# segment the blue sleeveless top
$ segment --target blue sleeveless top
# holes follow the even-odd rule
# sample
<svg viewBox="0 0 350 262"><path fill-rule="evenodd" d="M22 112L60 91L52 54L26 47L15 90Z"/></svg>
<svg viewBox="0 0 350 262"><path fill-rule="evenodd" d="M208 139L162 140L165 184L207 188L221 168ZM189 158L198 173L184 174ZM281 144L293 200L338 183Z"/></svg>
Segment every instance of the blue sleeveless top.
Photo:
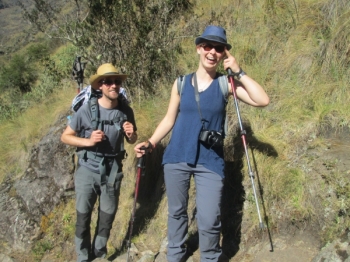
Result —
<svg viewBox="0 0 350 262"><path fill-rule="evenodd" d="M224 177L224 160L223 147L211 147L198 140L202 125L201 118L198 109L197 103L195 99L195 91L191 80L192 74L186 75L181 97L179 111L172 133L170 141L165 151L162 164L184 162L190 165L196 166L198 164L202 165L208 169ZM224 115L225 105L225 99L220 88L218 79L216 77L205 91L199 93L200 101L199 100L201 114L204 120L204 125L205 129L221 132Z"/></svg>

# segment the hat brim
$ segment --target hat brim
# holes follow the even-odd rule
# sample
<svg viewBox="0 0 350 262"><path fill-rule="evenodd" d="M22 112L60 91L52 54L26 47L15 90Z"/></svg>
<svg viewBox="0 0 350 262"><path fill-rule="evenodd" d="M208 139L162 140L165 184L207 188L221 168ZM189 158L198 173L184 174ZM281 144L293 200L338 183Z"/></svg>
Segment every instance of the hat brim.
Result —
<svg viewBox="0 0 350 262"><path fill-rule="evenodd" d="M204 37L197 37L195 41L195 44L198 45L204 42L210 41L211 42L216 42L222 44L226 46L227 50L229 50L233 47L231 45L222 40L222 38L214 36L208 36Z"/></svg>
<svg viewBox="0 0 350 262"><path fill-rule="evenodd" d="M122 80L123 82L128 76L129 75L113 73L107 73L109 74L100 75L96 75L98 74L92 75L89 79L89 81L91 85L94 89L97 89L98 87L98 83L101 79L112 76L116 76L117 78Z"/></svg>

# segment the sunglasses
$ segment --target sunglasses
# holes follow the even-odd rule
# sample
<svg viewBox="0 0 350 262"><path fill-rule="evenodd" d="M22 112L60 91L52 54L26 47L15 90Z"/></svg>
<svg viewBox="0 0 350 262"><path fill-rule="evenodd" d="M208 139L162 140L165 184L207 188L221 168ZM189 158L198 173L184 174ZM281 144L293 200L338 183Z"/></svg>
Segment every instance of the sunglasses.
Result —
<svg viewBox="0 0 350 262"><path fill-rule="evenodd" d="M121 85L122 84L122 80L120 79L113 79L115 80L109 79L103 79L105 80L101 80L100 83L104 84L109 86L113 84L117 85Z"/></svg>
<svg viewBox="0 0 350 262"><path fill-rule="evenodd" d="M201 48L202 46L205 51L210 51L214 48L216 52L220 53L224 52L225 48L225 46L221 45L214 46L214 45L207 43L204 44L203 45L202 43Z"/></svg>

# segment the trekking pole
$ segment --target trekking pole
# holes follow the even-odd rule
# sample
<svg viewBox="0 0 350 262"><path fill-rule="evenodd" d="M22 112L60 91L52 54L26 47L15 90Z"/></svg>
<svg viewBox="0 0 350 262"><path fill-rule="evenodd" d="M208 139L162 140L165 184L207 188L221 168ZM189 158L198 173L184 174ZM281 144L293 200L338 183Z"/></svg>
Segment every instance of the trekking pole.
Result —
<svg viewBox="0 0 350 262"><path fill-rule="evenodd" d="M260 229L264 229L264 225L262 220L258 202L256 190L254 180L254 175L250 162L246 140L246 130L244 130L240 114L236 92L236 90L234 84L234 75L231 69L229 68L227 69L229 81L231 85L232 91L234 98L234 102L237 113L238 120L240 128L241 136L243 144L247 162L250 180L251 180L256 206L259 219L259 225Z"/></svg>
<svg viewBox="0 0 350 262"><path fill-rule="evenodd" d="M75 60L74 60L72 72L73 77L77 82L78 84L77 93L81 93L80 92L83 88L84 71L86 62L81 62L81 56L76 56Z"/></svg>
<svg viewBox="0 0 350 262"><path fill-rule="evenodd" d="M138 159L137 168L137 175L135 185L135 193L134 197L133 208L129 224L129 234L128 245L127 258L127 262L129 262L129 254L131 246L131 240L133 228L134 220L135 220L136 206L138 195L140 178L141 178L142 171L145 167L145 153L143 156ZM144 150L147 154L148 150L146 147L144 147L143 145L140 149L140 150Z"/></svg>

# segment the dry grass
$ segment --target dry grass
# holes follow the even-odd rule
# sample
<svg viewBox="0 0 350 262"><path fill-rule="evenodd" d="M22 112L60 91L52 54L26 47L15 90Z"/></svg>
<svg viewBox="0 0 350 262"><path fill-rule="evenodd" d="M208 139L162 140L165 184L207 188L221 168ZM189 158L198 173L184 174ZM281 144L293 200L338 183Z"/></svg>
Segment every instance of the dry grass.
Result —
<svg viewBox="0 0 350 262"><path fill-rule="evenodd" d="M1 142L0 155L1 166L0 175L0 181L2 181L6 175L12 174L11 178L16 178L22 174L27 165L27 158L32 146L37 143L58 117L58 116L66 113L68 109L75 91L74 88L60 87L46 100L37 104L12 121L3 123L0 127L0 144Z"/></svg>

